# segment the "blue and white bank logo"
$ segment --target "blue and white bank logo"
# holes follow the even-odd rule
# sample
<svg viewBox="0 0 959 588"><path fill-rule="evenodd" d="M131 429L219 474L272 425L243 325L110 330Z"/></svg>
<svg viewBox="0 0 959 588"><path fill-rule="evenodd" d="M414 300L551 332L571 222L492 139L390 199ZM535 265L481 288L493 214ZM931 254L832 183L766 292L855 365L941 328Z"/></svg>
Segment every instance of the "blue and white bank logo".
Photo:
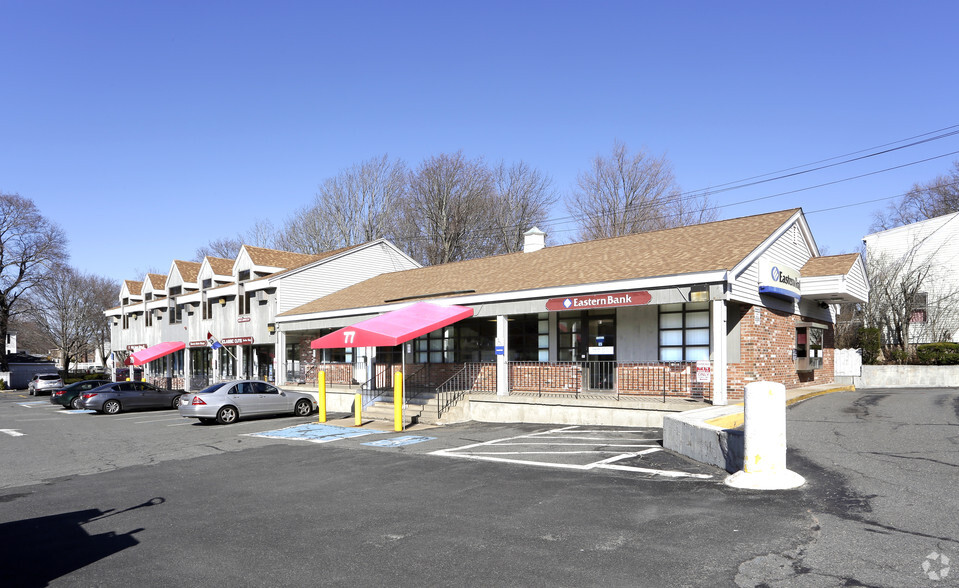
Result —
<svg viewBox="0 0 959 588"><path fill-rule="evenodd" d="M568 309L569 308L572 306L572 302L571 299L567 298L562 303L564 307Z"/></svg>
<svg viewBox="0 0 959 588"><path fill-rule="evenodd" d="M780 271L778 267L774 266L773 267L771 271L771 276L774 282L779 282L780 278Z"/></svg>

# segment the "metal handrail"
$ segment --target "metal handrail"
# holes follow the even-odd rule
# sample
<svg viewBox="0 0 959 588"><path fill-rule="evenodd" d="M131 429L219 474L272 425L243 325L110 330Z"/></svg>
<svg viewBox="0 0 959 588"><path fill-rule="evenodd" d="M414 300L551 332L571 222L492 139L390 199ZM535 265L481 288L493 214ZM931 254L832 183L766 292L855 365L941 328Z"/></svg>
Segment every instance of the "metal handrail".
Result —
<svg viewBox="0 0 959 588"><path fill-rule="evenodd" d="M437 417L438 419L465 395L479 388L496 390L496 364L489 362L484 363L465 363L462 368L442 384L436 387ZM483 378L484 374L492 374L491 383L488 378Z"/></svg>

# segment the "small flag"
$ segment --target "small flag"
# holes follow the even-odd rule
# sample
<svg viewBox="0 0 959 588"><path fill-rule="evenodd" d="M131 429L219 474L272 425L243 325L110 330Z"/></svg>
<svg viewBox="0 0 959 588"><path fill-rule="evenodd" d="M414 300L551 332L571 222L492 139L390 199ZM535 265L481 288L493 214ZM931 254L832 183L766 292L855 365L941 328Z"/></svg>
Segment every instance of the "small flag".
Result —
<svg viewBox="0 0 959 588"><path fill-rule="evenodd" d="M208 332L207 336L210 347L215 350L223 347L221 343L209 332Z"/></svg>

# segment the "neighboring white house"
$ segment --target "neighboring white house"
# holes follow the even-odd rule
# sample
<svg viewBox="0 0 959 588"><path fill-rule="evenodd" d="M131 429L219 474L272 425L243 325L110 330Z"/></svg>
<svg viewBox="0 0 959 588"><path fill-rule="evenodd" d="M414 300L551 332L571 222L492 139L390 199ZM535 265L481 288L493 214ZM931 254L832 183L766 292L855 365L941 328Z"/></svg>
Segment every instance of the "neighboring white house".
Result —
<svg viewBox="0 0 959 588"><path fill-rule="evenodd" d="M959 213L953 213L864 236L866 255L874 290L874 300L880 299L883 284L895 284L889 296L893 304L900 304L909 309L909 342L914 344L946 340L959 341L959 272L955 271L959 259ZM885 336L891 336L887 328ZM890 343L898 342L886 339Z"/></svg>
<svg viewBox="0 0 959 588"><path fill-rule="evenodd" d="M7 354L13 354L17 353L17 333L8 332L6 338L5 348Z"/></svg>

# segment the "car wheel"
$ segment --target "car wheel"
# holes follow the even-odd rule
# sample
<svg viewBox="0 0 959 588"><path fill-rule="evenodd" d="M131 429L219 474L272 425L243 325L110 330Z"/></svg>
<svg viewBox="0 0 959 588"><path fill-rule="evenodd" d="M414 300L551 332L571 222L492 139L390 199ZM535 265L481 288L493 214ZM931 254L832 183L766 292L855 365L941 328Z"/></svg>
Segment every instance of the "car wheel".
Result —
<svg viewBox="0 0 959 588"><path fill-rule="evenodd" d="M79 396L77 396L72 399L70 403L71 408L75 410L80 410L81 408L81 401Z"/></svg>
<svg viewBox="0 0 959 588"><path fill-rule="evenodd" d="M121 408L120 403L116 400L111 399L104 402L102 409L104 413L109 414L116 414L120 412Z"/></svg>
<svg viewBox="0 0 959 588"><path fill-rule="evenodd" d="M312 410L311 404L308 400L302 399L297 401L294 408L294 414L298 416L307 416L311 414Z"/></svg>
<svg viewBox="0 0 959 588"><path fill-rule="evenodd" d="M29 391L29 395L34 396L35 394L35 390L32 388L30 388Z"/></svg>
<svg viewBox="0 0 959 588"><path fill-rule="evenodd" d="M236 421L238 417L237 408L230 406L223 406L218 412L215 420L221 424L230 424Z"/></svg>
<svg viewBox="0 0 959 588"><path fill-rule="evenodd" d="M173 399L172 404L172 408L177 409L180 403L181 397L182 396L177 396Z"/></svg>

